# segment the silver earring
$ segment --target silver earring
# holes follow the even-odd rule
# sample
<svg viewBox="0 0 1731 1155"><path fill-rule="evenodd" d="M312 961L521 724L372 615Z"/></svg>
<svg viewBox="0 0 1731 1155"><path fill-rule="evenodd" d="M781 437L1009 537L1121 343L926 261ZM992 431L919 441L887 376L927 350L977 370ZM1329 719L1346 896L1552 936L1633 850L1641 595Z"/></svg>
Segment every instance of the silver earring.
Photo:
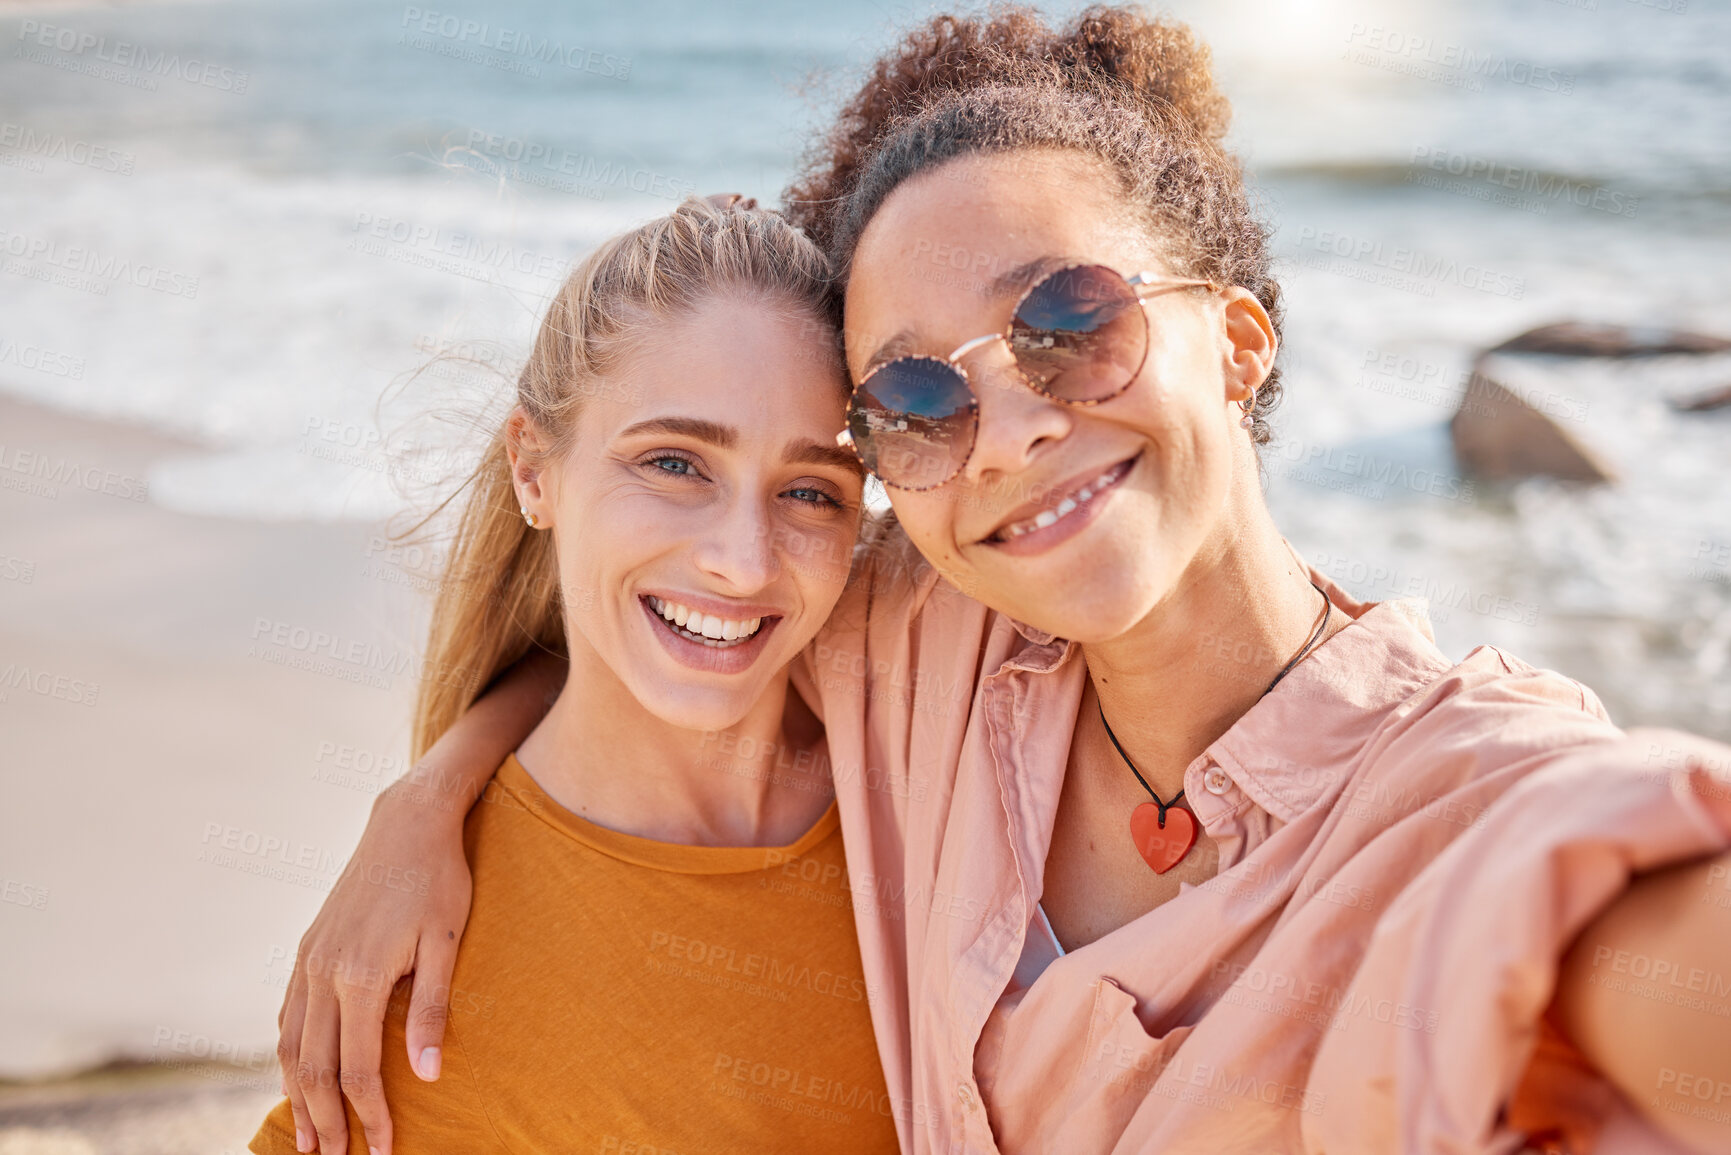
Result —
<svg viewBox="0 0 1731 1155"><path fill-rule="evenodd" d="M520 507L520 512L529 528L534 529L538 527L538 519L536 515L531 513L524 507Z"/></svg>
<svg viewBox="0 0 1731 1155"><path fill-rule="evenodd" d="M1239 402L1243 415L1239 423L1241 428L1248 430L1254 427L1255 420L1253 414L1256 401L1256 392L1253 388L1248 399Z"/></svg>

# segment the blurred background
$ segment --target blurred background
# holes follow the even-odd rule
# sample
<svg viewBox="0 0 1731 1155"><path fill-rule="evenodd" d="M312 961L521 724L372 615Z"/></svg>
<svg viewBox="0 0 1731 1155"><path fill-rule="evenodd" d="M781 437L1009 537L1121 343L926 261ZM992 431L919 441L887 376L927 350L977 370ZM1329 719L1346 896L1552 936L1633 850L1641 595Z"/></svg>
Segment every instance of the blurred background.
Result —
<svg viewBox="0 0 1731 1155"><path fill-rule="evenodd" d="M348 856L375 793L406 768L409 711L436 551L390 539L473 458L476 416L499 412L546 300L573 260L609 233L668 210L684 194L738 190L774 202L810 139L877 52L939 4L692 0L434 3L235 0L229 3L0 3L0 1152L239 1151L276 1093L275 1016L297 941ZM1236 111L1233 136L1272 228L1288 297L1285 399L1264 464L1275 517L1306 559L1364 598L1428 597L1440 645L1454 658L1488 642L1597 688L1619 724L1668 724L1731 740L1731 408L1713 403L1731 379L1727 352L1610 358L1496 353L1480 365L1607 482L1486 476L1457 455L1449 433L1479 353L1535 326L1564 321L1634 326L1617 339L1666 347L1665 329L1731 338L1731 3L1726 0L1201 0L1160 5L1206 37Z"/></svg>

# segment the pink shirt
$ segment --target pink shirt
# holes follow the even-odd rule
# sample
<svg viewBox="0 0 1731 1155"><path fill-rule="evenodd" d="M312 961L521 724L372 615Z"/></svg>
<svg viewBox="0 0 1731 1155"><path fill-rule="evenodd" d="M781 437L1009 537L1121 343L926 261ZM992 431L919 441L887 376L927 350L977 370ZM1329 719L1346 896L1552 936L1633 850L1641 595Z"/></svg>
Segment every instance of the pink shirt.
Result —
<svg viewBox="0 0 1731 1155"><path fill-rule="evenodd" d="M1671 1151L1602 1080L1571 1065L1566 1044L1534 1051L1562 947L1640 871L1731 845L1731 749L1672 731L1620 732L1582 685L1484 646L1454 665L1435 648L1421 603L1359 604L1315 574L1352 623L1315 651L1185 771L1186 798L1220 850L1220 875L1090 945L1061 953L1039 909L1043 870L1086 672L1078 647L1022 626L957 593L896 534L857 580L795 675L826 723L875 1030L905 1152L1517 1151L1523 1143L1502 1112L1523 1085L1521 1119L1567 1119L1603 1136L1609 1149Z"/></svg>

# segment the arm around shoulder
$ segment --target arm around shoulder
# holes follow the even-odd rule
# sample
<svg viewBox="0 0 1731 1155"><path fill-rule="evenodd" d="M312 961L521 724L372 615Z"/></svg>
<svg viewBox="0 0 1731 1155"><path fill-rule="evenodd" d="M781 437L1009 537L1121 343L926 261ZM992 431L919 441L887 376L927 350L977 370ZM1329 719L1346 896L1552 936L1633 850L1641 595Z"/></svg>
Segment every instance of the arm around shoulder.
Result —
<svg viewBox="0 0 1731 1155"><path fill-rule="evenodd" d="M409 986L405 979L392 991L383 1025L383 1051L380 1071L385 1093L392 1105L392 1155L432 1155L458 1151L480 1155L494 1155L509 1150L492 1129L480 1087L455 1036L448 1045L451 1055L443 1077L434 1085L420 1080L410 1068L404 1043ZM297 1150L294 1119L287 1099L270 1112L248 1146L255 1155L285 1155ZM368 1155L379 1150L376 1137L368 1134L352 1103L345 1104L348 1126L347 1155Z"/></svg>

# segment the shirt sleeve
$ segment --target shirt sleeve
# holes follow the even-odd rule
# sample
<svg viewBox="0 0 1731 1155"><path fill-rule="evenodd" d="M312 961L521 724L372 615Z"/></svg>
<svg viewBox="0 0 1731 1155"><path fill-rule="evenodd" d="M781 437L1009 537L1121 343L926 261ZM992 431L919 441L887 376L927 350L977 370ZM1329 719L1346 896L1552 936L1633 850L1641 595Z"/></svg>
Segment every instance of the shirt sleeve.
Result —
<svg viewBox="0 0 1731 1155"><path fill-rule="evenodd" d="M457 1151L487 1155L506 1155L508 1149L495 1133L488 1118L480 1090L454 1024L448 1025L443 1044L444 1056L439 1081L427 1084L412 1072L407 1058L405 1029L411 979L404 978L394 989L387 1009L382 1043L381 1072L394 1132L393 1148L397 1155L435 1155ZM293 1116L286 1098L271 1111L248 1147L256 1155L297 1155ZM368 1147L359 1118L345 1099L349 1131L348 1155L368 1155Z"/></svg>
<svg viewBox="0 0 1731 1155"><path fill-rule="evenodd" d="M1434 1008L1442 1021L1439 1031L1411 1030L1371 1015L1341 1016L1325 1035L1311 1072L1310 1087L1331 1109L1304 1119L1306 1149L1332 1152L1513 1149L1505 1110L1518 1093L1546 1083L1553 1098L1589 1105L1602 1136L1636 1126L1631 1110L1592 1071L1549 1059L1543 1016L1555 992L1560 956L1576 935L1626 889L1632 875L1716 853L1731 845L1731 793L1722 777L1731 760L1731 748L1674 731L1636 730L1612 742L1557 752L1510 789L1409 884L1380 919L1349 991L1350 1003ZM1546 1066L1536 1081L1529 1067Z"/></svg>

